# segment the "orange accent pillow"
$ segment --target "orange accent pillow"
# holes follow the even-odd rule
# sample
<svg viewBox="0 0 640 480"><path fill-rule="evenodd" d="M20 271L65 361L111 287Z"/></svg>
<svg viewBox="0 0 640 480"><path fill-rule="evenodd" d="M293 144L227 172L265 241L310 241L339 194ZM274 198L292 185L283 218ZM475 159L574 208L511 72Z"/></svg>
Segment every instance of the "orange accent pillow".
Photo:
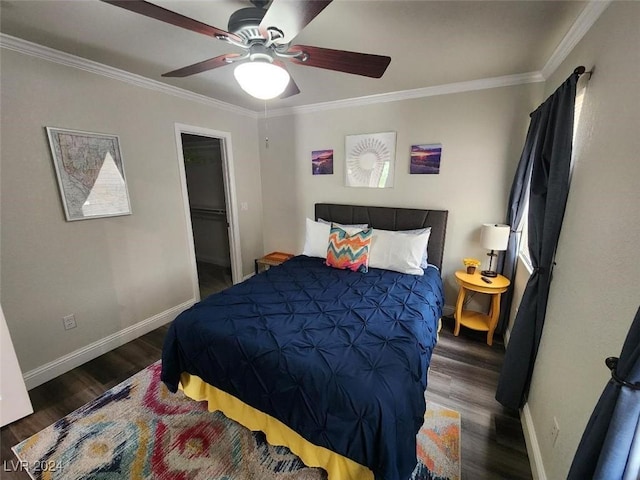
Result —
<svg viewBox="0 0 640 480"><path fill-rule="evenodd" d="M329 240L327 251L326 265L336 268L343 269L347 269L363 273L368 272L369 254L372 235L373 230L369 228L350 235L342 228L333 225L330 231Z"/></svg>

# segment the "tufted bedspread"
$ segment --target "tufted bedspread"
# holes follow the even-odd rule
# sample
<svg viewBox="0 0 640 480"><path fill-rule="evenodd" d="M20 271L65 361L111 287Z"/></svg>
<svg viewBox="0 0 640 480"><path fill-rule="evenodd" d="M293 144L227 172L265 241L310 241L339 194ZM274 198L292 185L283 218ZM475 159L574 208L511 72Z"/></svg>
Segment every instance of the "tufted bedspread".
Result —
<svg viewBox="0 0 640 480"><path fill-rule="evenodd" d="M162 379L171 391L176 392L181 372L193 374L251 406L280 420L312 443L329 449L370 468L378 480L407 480L416 465L416 435L423 422L428 366L436 339L437 324L443 303L442 283L438 270L430 267L422 277L375 269L364 274L325 266L322 259L298 256L280 265L204 300L178 316L169 329L163 349Z"/></svg>

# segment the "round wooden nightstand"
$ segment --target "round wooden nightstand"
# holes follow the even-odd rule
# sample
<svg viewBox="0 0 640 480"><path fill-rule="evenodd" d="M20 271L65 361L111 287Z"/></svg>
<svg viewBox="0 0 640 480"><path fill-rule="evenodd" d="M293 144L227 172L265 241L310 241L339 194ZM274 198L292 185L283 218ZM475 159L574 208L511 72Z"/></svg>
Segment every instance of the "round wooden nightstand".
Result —
<svg viewBox="0 0 640 480"><path fill-rule="evenodd" d="M498 321L500 310L500 302L501 294L505 292L509 288L510 280L500 274L496 277L488 278L492 283L483 282L481 273L468 274L464 271L457 271L455 274L456 280L460 287L456 305L455 315L455 324L454 335L458 336L461 324L462 325L471 329L481 331L487 331L487 345L492 346L493 336ZM488 314L469 310L463 310L465 299L468 292L476 292L491 295L491 304Z"/></svg>

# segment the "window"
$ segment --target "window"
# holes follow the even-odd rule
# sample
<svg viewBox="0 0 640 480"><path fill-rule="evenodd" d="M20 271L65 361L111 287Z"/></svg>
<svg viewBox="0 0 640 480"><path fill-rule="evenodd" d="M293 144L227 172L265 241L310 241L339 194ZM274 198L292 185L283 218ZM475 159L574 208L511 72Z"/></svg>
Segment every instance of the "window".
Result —
<svg viewBox="0 0 640 480"><path fill-rule="evenodd" d="M518 225L517 231L520 235L518 250L521 261L526 265L530 272L534 269L531 260L528 245L528 209L529 187L527 184L527 192L525 196L527 203L525 206L525 211L521 220L520 225ZM574 121L572 141L573 145L570 172L570 179L573 168L575 159L577 133L586 89L586 83L578 82L574 111Z"/></svg>

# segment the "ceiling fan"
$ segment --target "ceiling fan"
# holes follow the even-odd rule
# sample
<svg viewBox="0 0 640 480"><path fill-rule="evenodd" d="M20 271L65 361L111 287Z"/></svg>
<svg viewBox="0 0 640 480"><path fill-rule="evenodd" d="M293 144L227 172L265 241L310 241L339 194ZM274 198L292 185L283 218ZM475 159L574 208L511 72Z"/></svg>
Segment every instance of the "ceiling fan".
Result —
<svg viewBox="0 0 640 480"><path fill-rule="evenodd" d="M228 22L228 31L211 26L143 0L101 0L106 3L149 17L224 41L242 49L244 53L228 53L163 74L162 77L184 77L232 64L237 64L234 75L242 88L251 95L259 99L284 98L299 94L300 90L289 74L283 60L297 64L375 78L381 78L391 61L391 57L302 45L291 45L292 40L333 0L273 0L267 9L268 0L251 0L253 7L243 8L233 13Z"/></svg>

